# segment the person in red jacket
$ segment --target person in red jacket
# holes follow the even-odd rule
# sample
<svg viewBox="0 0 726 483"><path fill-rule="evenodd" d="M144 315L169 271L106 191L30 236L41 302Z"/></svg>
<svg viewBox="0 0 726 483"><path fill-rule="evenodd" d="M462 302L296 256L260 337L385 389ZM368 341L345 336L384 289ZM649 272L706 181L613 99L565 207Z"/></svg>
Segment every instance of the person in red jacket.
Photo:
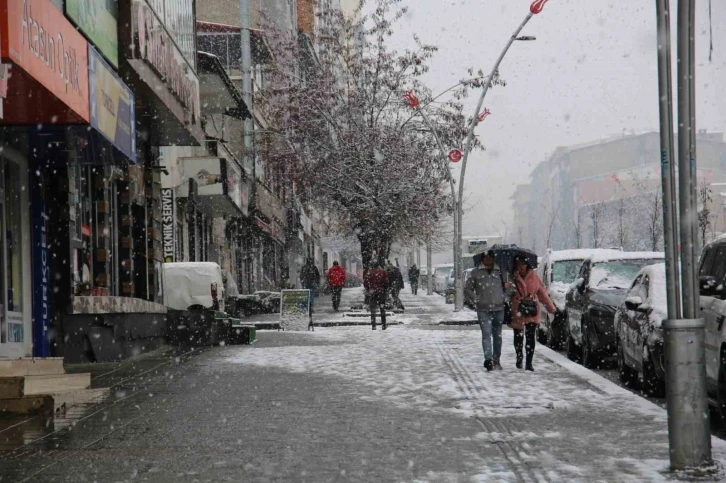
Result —
<svg viewBox="0 0 726 483"><path fill-rule="evenodd" d="M386 331L387 325L386 320L385 305L389 283L387 271L381 267L381 263L374 262L371 269L364 275L364 286L368 293L369 297L370 308L372 324L372 329L376 331L376 311L380 307L381 315L382 329Z"/></svg>
<svg viewBox="0 0 726 483"><path fill-rule="evenodd" d="M327 275L329 286L331 287L332 295L332 300L334 311L338 312L341 299L342 290L346 282L346 273L344 268L339 265L338 261L334 261L332 266L329 270Z"/></svg>

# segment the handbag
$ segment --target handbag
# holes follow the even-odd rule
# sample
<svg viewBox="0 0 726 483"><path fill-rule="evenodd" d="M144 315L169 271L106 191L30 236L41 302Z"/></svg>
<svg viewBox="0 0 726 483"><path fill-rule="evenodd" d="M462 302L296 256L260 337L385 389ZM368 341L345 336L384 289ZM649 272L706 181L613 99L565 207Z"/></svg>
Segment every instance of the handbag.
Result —
<svg viewBox="0 0 726 483"><path fill-rule="evenodd" d="M519 314L523 316L536 316L538 311L537 308L537 301L524 298L526 297L519 292L519 287L516 288L519 293L521 298L518 309Z"/></svg>

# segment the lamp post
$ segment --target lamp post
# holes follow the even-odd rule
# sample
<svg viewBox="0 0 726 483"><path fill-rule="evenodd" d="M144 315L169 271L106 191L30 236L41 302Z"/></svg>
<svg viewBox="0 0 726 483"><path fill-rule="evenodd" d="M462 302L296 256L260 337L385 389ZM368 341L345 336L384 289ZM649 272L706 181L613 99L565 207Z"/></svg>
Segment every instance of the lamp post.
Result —
<svg viewBox="0 0 726 483"><path fill-rule="evenodd" d="M475 127L486 119L492 113L487 109L482 110L483 102L490 87L496 78L496 74L502 61L514 41L532 41L537 39L533 36L519 36L522 30L533 16L541 13L545 4L550 0L535 0L530 6L530 10L524 20L516 29L501 52L490 73L485 79L480 97L463 146L463 150L457 148L447 151L429 119L419 101L411 91L406 92L403 96L407 103L420 114L433 134L439 147L440 153L446 157L446 161L457 163L462 161L458 195L457 195L453 178L449 174L448 179L452 190L454 237L453 249L455 281L455 310L460 311L463 306L463 272L461 252L462 242L462 236L464 185L467 161L472 148Z"/></svg>
<svg viewBox="0 0 726 483"><path fill-rule="evenodd" d="M475 110L475 115L470 124L464 147L462 165L459 183L459 191L456 216L459 229L455 236L455 252L459 252L462 242L462 234L463 212L461 205L464 195L464 186L466 170L469 155L471 151L475 128L484 119L480 120L483 103L491 85L491 81L498 71L500 65L515 40L530 41L536 38L529 36L518 36L534 15L541 13L548 0L535 0L530 6L530 11L509 39L492 68L488 78L489 81L485 83ZM456 289L455 302L455 310L460 310L463 306L463 274L460 255L455 262L455 285Z"/></svg>

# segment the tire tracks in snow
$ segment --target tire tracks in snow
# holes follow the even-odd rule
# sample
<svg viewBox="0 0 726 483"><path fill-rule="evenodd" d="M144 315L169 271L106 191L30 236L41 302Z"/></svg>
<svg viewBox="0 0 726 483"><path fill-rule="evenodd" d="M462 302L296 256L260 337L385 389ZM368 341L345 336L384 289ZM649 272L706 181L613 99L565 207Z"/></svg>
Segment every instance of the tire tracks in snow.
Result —
<svg viewBox="0 0 726 483"><path fill-rule="evenodd" d="M519 429L511 422L494 415L490 408L483 403L487 398L486 384L481 373L476 376L468 368L455 349L458 343L445 343L440 335L435 342L435 344L453 379L465 397L480 415L475 416L476 421L486 433L492 436L490 442L497 445L503 455L510 463L518 480L524 483L547 483L551 482L541 469L534 468L527 462L533 459L526 448L520 443L516 441L513 432ZM559 476L550 471L548 476L555 481L560 481ZM510 437L508 441L503 440L499 441L496 435L504 435L504 439Z"/></svg>

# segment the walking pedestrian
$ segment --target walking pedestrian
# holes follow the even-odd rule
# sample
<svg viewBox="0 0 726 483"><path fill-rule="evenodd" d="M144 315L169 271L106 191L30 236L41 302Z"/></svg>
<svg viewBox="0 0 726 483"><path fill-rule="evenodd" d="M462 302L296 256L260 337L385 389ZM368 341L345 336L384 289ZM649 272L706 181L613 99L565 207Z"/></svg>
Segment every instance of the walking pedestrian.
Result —
<svg viewBox="0 0 726 483"><path fill-rule="evenodd" d="M409 271L408 275L409 281L411 285L411 290L413 295L417 295L418 285L419 283L420 271L416 264L413 264Z"/></svg>
<svg viewBox="0 0 726 483"><path fill-rule="evenodd" d="M314 264L313 259L309 257L306 261L306 263L302 268L300 272L300 281L303 288L310 290L310 304L309 308L310 324L312 327L312 317L315 300L317 295L318 287L320 283L320 273L318 269Z"/></svg>
<svg viewBox="0 0 726 483"><path fill-rule="evenodd" d="M388 264L387 271L390 288L390 290L393 306L402 309L404 308L399 296L404 284L404 280L400 269L392 264L389 259Z"/></svg>
<svg viewBox="0 0 726 483"><path fill-rule="evenodd" d="M550 298L544 284L536 272L529 264L524 257L519 256L514 259L516 290L512 299L512 327L514 331L514 343L517 360L516 365L518 369L522 369L522 349L525 342L526 362L525 368L529 371L534 371L533 364L533 359L535 348L537 328L540 324L541 304L545 307L549 313L554 314L558 311Z"/></svg>
<svg viewBox="0 0 726 483"><path fill-rule="evenodd" d="M466 283L465 289L468 300L473 300L477 311L478 319L482 335L482 346L485 360L484 366L488 371L503 369L500 363L502 340L502 325L504 321L504 311L512 284L505 280L505 276L500 268L495 262L491 252L487 249L480 249L474 258L478 263L477 267L473 269Z"/></svg>
<svg viewBox="0 0 726 483"><path fill-rule="evenodd" d="M385 330L387 329L385 306L387 294L389 287L388 272L382 268L382 262L374 262L373 267L369 270L364 278L364 286L368 294L371 316L372 326L372 330L376 330L376 312L380 308L381 314L382 329Z"/></svg>
<svg viewBox="0 0 726 483"><path fill-rule="evenodd" d="M339 265L338 261L334 261L332 266L329 270L327 276L329 286L331 287L333 308L335 312L338 312L341 299L342 290L346 282L346 274L345 269Z"/></svg>

